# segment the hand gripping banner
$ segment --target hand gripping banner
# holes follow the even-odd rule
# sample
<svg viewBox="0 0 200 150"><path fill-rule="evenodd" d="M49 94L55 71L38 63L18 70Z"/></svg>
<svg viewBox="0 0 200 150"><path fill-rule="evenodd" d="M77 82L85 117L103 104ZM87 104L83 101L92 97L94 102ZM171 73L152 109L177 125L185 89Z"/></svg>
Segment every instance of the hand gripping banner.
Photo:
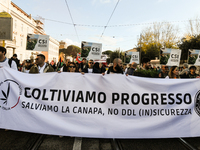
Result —
<svg viewBox="0 0 200 150"><path fill-rule="evenodd" d="M200 124L200 79L160 79L146 78L113 74L104 76L96 74L64 73L29 74L21 73L9 68L0 68L0 128L14 130L56 135L83 137L108 138L163 138L186 137L193 137L200 136L199 124Z"/></svg>

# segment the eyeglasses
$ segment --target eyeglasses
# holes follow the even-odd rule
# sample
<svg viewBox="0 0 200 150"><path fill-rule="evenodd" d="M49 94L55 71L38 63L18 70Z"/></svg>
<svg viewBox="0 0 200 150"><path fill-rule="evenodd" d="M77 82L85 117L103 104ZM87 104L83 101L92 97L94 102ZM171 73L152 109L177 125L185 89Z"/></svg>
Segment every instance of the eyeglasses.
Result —
<svg viewBox="0 0 200 150"><path fill-rule="evenodd" d="M39 60L37 57L35 60Z"/></svg>
<svg viewBox="0 0 200 150"><path fill-rule="evenodd" d="M71 68L75 68L75 66L68 66Z"/></svg>
<svg viewBox="0 0 200 150"><path fill-rule="evenodd" d="M89 64L93 64L93 62L89 62Z"/></svg>

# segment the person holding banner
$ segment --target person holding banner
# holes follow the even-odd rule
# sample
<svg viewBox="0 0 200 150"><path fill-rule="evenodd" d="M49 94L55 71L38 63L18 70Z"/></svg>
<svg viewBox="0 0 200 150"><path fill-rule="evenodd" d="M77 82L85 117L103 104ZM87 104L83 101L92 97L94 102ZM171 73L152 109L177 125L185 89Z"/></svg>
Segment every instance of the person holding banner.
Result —
<svg viewBox="0 0 200 150"><path fill-rule="evenodd" d="M133 62L132 63L130 66L130 69L129 67L126 73L126 75L133 75L135 70L137 67L137 63Z"/></svg>
<svg viewBox="0 0 200 150"><path fill-rule="evenodd" d="M113 61L113 66L109 67L109 68L107 72L107 74L116 74L114 73L119 74L123 74L122 65L122 60L119 58L115 58Z"/></svg>
<svg viewBox="0 0 200 150"><path fill-rule="evenodd" d="M76 64L74 62L70 62L68 68L68 72L78 72L76 68Z"/></svg>
<svg viewBox="0 0 200 150"><path fill-rule="evenodd" d="M46 63L45 62L45 56L42 54L38 54L35 60L36 60L36 65L32 66L29 72L30 73L43 73L50 72L54 72L54 70L51 66Z"/></svg>
<svg viewBox="0 0 200 150"><path fill-rule="evenodd" d="M102 63L96 62L93 67L94 71L93 69L93 73L102 74L104 75L106 70L103 65Z"/></svg>
<svg viewBox="0 0 200 150"><path fill-rule="evenodd" d="M173 66L170 68L169 75L168 73L169 78L173 79L177 79L181 77L179 77L178 67L177 66Z"/></svg>
<svg viewBox="0 0 200 150"><path fill-rule="evenodd" d="M70 60L68 59L67 58L65 62L60 69L61 72L69 72L69 66Z"/></svg>
<svg viewBox="0 0 200 150"><path fill-rule="evenodd" d="M98 70L98 69L94 67L94 61L91 59L90 59L87 66L84 68L83 69L81 73L82 74L84 75L86 73L101 73L100 71L102 70ZM102 72L102 76L103 75L106 74L104 72L106 71Z"/></svg>
<svg viewBox="0 0 200 150"><path fill-rule="evenodd" d="M94 63L92 59L91 58L85 68L82 69L82 72L87 73L93 73L94 70L93 69Z"/></svg>
<svg viewBox="0 0 200 150"><path fill-rule="evenodd" d="M65 72L70 72L74 73L75 72L79 72L77 68L75 63L73 62L69 62L68 64L68 68L67 66L68 70L66 71L63 70L57 71L58 73Z"/></svg>
<svg viewBox="0 0 200 150"><path fill-rule="evenodd" d="M86 62L86 58L83 58L81 63L79 65L79 72L83 72L81 71L86 68L87 63Z"/></svg>
<svg viewBox="0 0 200 150"><path fill-rule="evenodd" d="M13 69L18 70L17 68L17 64L15 63L16 62L11 59L6 58L5 56L7 51L6 52L6 48L2 47L1 45L0 48L0 68L3 67L8 67Z"/></svg>

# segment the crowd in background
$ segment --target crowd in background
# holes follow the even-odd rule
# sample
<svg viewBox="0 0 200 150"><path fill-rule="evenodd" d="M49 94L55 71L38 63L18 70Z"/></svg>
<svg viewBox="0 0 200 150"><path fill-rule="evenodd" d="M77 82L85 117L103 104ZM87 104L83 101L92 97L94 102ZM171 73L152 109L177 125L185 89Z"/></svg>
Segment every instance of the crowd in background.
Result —
<svg viewBox="0 0 200 150"><path fill-rule="evenodd" d="M107 65L97 62L95 62L91 59L87 61L84 57L79 65L79 63L72 62L68 59L67 59L63 62L60 61L57 63L52 60L49 64L49 61L45 62L45 56L42 54L38 54L35 60L35 61L28 60L24 60L20 65L20 61L17 57L17 54L15 54L9 59L5 57L6 53L6 49L4 47L0 47L0 67L6 66L17 70L26 73L32 73L32 74L36 73L57 72L59 73L64 72L78 72L84 75L86 73L93 73L105 75L106 74L114 74L112 73L118 74L131 75L135 76L139 69L140 70L157 71L157 78L175 78L173 79L182 78L198 78L200 77L195 66L190 66L189 68L187 63L183 63L183 67L161 65L161 69L160 67L152 67L152 66L149 59L145 57L142 59L142 63L143 64L139 65L137 63L133 62L130 64L123 64L121 59L120 58L116 58L114 59L112 64Z"/></svg>

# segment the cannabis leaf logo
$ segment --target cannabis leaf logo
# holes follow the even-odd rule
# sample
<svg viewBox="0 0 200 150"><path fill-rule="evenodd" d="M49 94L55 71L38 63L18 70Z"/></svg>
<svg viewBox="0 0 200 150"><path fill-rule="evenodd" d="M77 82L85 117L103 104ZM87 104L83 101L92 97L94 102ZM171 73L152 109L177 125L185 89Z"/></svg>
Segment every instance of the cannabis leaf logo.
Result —
<svg viewBox="0 0 200 150"><path fill-rule="evenodd" d="M5 101L2 103L7 105L7 101L9 100L7 100L10 90L10 82L8 85L7 94L2 90L1 90L4 97L5 98L0 98L0 100L1 100Z"/></svg>

